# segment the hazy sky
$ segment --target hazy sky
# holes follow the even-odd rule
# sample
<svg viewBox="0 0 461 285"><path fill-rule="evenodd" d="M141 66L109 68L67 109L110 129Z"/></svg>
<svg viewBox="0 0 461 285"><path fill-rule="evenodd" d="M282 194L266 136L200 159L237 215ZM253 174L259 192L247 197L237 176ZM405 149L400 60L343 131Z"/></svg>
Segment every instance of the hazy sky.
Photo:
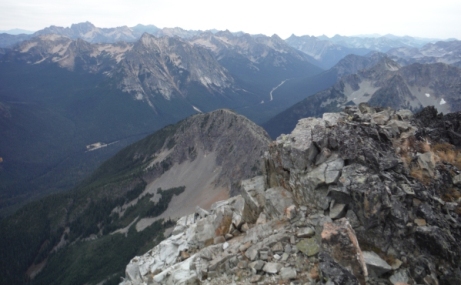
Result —
<svg viewBox="0 0 461 285"><path fill-rule="evenodd" d="M275 1L235 0L231 1L205 0L84 0L75 1L57 0L0 0L0 30L7 30L17 28L35 31L51 25L68 27L73 23L89 21L99 27L133 26L137 24L152 24L158 27L180 27L186 29L212 29L248 32L254 34L260 33L268 35L277 34L284 39L292 34L301 35L323 35L332 36L336 34L347 35L370 34L375 33L384 34L407 35L419 37L448 38L461 38L461 0L418 1L398 0L376 1L366 0L336 0L297 1L291 0Z"/></svg>

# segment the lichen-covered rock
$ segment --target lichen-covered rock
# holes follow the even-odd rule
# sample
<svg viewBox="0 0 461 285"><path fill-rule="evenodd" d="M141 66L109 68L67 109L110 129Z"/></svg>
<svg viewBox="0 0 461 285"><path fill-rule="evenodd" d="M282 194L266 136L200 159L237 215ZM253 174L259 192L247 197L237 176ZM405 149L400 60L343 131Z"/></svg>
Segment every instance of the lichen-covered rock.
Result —
<svg viewBox="0 0 461 285"><path fill-rule="evenodd" d="M296 244L296 248L307 256L310 257L310 256L314 256L319 253L320 249L320 245L318 243L315 238L307 238L302 240Z"/></svg>

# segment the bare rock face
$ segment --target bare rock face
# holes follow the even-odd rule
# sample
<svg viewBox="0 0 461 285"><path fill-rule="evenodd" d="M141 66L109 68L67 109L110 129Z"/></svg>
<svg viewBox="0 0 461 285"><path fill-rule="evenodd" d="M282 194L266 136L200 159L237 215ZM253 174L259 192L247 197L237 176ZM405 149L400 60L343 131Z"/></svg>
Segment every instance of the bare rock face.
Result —
<svg viewBox="0 0 461 285"><path fill-rule="evenodd" d="M163 284L175 284L181 282L195 282L203 284L214 284L258 282L262 284L272 284L289 280L300 283L324 284L458 284L461 280L461 247L456 241L461 239L461 196L456 177L461 170L456 158L461 155L455 146L448 144L449 139L457 134L457 129L444 130L439 142L432 137L429 143L426 138L420 140L416 135L435 131L424 127L427 122L412 117L406 112L362 106L352 107L337 115L328 114L322 119L302 119L292 134L279 137L270 147L264 158L265 171L263 175L242 181L242 195L216 204L206 216L197 214L194 223L185 223L182 219L178 231L147 254L133 259L127 269L124 285L142 284L151 275L154 281ZM225 245L208 242L197 242L197 237L208 232L209 236L228 235L232 230L232 237L227 239ZM432 165L418 163L418 155L433 156ZM162 248L172 253L166 260L159 252ZM189 259L177 258L186 248L190 255ZM431 175L424 171L429 167ZM228 230L226 221L231 221ZM158 263L161 267L152 266Z"/></svg>
<svg viewBox="0 0 461 285"><path fill-rule="evenodd" d="M148 34L144 34L133 46L132 50L124 55L124 60L115 72L124 78L119 85L121 89L135 95L144 96L160 95L169 100L174 97L181 96L187 96L187 89L182 87L187 86L187 82L194 82L201 85L210 90L217 92L224 88L228 88L234 82L230 75L217 61L210 51L204 48L194 47L185 41L178 38L158 38Z"/></svg>

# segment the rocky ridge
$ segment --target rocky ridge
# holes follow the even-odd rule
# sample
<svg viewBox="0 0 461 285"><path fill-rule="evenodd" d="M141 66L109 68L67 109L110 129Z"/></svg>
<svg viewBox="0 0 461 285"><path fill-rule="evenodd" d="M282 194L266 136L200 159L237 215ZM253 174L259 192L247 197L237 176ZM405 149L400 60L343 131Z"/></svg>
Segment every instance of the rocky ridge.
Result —
<svg viewBox="0 0 461 285"><path fill-rule="evenodd" d="M172 37L189 38L203 32L204 31L185 30L177 27L175 28L163 28L161 29L153 25L145 25L139 24L133 27L124 26L109 28L103 28L97 27L89 21L73 24L69 27L62 27L53 25L31 34L14 34L0 33L0 47L7 47L9 48L22 41L30 39L34 37L52 34L63 36L73 39L81 39L91 43L114 43L123 41L124 42L136 42L145 32L159 37L166 36Z"/></svg>
<svg viewBox="0 0 461 285"><path fill-rule="evenodd" d="M389 34L384 36L376 37L362 37L354 36L350 37L338 35L336 35L330 38L323 36L319 37L319 39L323 40L327 39L336 44L339 45L351 48L365 48L373 50L382 52L386 52L392 48L401 47L420 47L428 43L437 41L435 39L417 38L406 36L400 37Z"/></svg>
<svg viewBox="0 0 461 285"><path fill-rule="evenodd" d="M247 58L253 63L260 63L266 58L271 58L275 61L270 62L275 66L283 66L287 60L277 59L277 54L290 55L294 60L303 61L309 61L310 58L314 62L312 59L301 52L291 48L286 42L276 35L270 37L262 36L254 36L247 34L236 35L228 31L221 31L216 33L206 32L191 38L190 42L195 45L203 46L211 50L216 54L218 59L229 55L230 52L234 52Z"/></svg>
<svg viewBox="0 0 461 285"><path fill-rule="evenodd" d="M359 55L364 55L372 51L371 49L363 48L352 48L343 46L336 44L331 41L327 39L320 39L314 36L297 36L293 35L286 39L286 42L291 46L305 53L314 58L319 62L321 67L326 68L331 68L343 58L350 54Z"/></svg>
<svg viewBox="0 0 461 285"><path fill-rule="evenodd" d="M291 135L282 135L271 145L264 159L265 170L263 175L242 181L242 194L224 201L217 202L207 211L198 207L195 212L178 220L171 236L143 255L133 258L127 267L123 285L144 284L273 284L289 282L299 284L459 284L461 277L460 263L461 249L457 242L461 237L459 225L461 221L460 165L459 113L442 116L432 107L414 116L408 110L394 111L388 108L373 108L361 103L358 107L347 107L343 113L327 113L321 118L302 118Z"/></svg>
<svg viewBox="0 0 461 285"><path fill-rule="evenodd" d="M414 47L397 47L390 50L387 53L391 58L399 62L399 63L407 65L415 62L422 63L439 63L437 62L453 65L461 68L461 55L460 53L461 41L440 41L435 43L429 43L420 48Z"/></svg>
<svg viewBox="0 0 461 285"><path fill-rule="evenodd" d="M318 60L320 66L327 69L332 67L343 58L349 54L360 55L365 55L370 52L388 52L397 51L402 55L417 50L424 45L436 41L433 39L426 39L407 37L409 36L401 37L388 35L377 37L368 36L358 37L349 37L337 35L330 38L326 36L297 36L293 35L285 40L289 45L309 55Z"/></svg>
<svg viewBox="0 0 461 285"><path fill-rule="evenodd" d="M229 73L219 64L211 53L206 49L195 47L178 38L158 38L145 33L136 43L92 44L81 39L73 40L67 37L53 34L47 34L23 42L1 59L5 62L16 61L32 64L53 63L69 70L81 70L91 73L101 73L111 78L115 78L120 89L131 94L136 100L145 100L151 105L152 96L160 95L169 100L173 97L181 97L186 96L187 85L193 83L199 84L212 92L218 93L232 84L233 80Z"/></svg>

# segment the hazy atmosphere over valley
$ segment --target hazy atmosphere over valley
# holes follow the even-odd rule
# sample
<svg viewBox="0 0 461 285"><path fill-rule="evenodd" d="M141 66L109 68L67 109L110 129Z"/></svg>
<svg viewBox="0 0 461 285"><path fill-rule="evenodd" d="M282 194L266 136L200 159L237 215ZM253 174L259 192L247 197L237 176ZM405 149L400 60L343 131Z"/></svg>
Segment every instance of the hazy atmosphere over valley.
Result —
<svg viewBox="0 0 461 285"><path fill-rule="evenodd" d="M438 285L461 285L461 71L461 1L445 0L434 2L408 1L260 1L158 0L110 1L0 0L0 284L93 284L97 285L186 284Z"/></svg>
<svg viewBox="0 0 461 285"><path fill-rule="evenodd" d="M145 0L125 1L52 1L48 0L38 3L32 0L16 1L5 0L0 3L1 13L0 30L20 29L34 31L53 25L67 27L74 23L89 21L99 27L105 28L122 26L149 25L153 24L161 28L168 27L180 27L187 30L229 30L233 32L241 31L252 34L278 35L285 39L292 34L317 36L324 35L331 37L337 34L347 36L384 34L442 39L453 38L461 38L460 24L461 4L455 0L443 0L435 2L401 1L394 0L376 3L361 0L343 1L332 0L312 2L286 1L234 1L219 2L208 0L189 1L183 0L170 1L162 0L149 1Z"/></svg>

